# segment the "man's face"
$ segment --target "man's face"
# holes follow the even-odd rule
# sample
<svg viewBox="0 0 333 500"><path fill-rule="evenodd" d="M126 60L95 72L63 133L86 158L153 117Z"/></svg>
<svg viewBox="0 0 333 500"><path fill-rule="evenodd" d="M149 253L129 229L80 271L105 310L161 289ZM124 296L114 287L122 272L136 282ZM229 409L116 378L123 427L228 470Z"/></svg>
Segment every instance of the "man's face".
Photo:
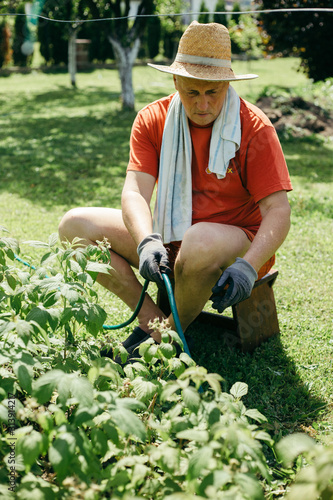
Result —
<svg viewBox="0 0 333 500"><path fill-rule="evenodd" d="M229 82L215 82L200 80L184 77L174 76L174 81L175 87L178 92L188 118L197 125L205 126L213 122L218 116L222 108L225 97L229 86Z"/></svg>

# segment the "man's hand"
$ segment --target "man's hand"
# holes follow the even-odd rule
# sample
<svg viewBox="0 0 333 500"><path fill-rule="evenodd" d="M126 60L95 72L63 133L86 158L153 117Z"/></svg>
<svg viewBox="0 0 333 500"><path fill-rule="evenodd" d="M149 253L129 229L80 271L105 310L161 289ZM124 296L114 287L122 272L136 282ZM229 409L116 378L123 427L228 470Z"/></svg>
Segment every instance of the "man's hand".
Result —
<svg viewBox="0 0 333 500"><path fill-rule="evenodd" d="M213 294L211 297L212 302L212 307L222 313L226 308L244 300L250 297L253 286L258 276L254 268L245 260L237 256L235 263L228 267L224 272L212 290Z"/></svg>
<svg viewBox="0 0 333 500"><path fill-rule="evenodd" d="M138 246L137 250L139 257L139 271L142 277L154 282L163 284L163 280L161 272L170 272L167 251L163 245L161 235L157 233L153 233L142 240Z"/></svg>

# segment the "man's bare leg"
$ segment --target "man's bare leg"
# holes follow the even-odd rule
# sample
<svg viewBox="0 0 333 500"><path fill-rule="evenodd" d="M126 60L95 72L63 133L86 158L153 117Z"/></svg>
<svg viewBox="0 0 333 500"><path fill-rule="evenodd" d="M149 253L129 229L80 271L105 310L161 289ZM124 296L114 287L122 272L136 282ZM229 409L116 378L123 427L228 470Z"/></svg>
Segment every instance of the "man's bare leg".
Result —
<svg viewBox="0 0 333 500"><path fill-rule="evenodd" d="M142 286L136 277L131 266L138 267L139 262L135 243L125 227L120 210L94 207L76 208L66 213L59 225L59 233L61 241L68 241L72 242L75 237L82 238L82 245L96 244L96 241L101 241L106 237L112 247L110 252L112 269L108 275L100 274L97 281L121 299L134 311L142 291ZM165 316L147 294L139 314L138 319L140 328L148 333L152 332L148 326L149 321L157 317L161 319Z"/></svg>
<svg viewBox="0 0 333 500"><path fill-rule="evenodd" d="M175 299L181 324L184 331L200 313L211 296L211 291L225 268L232 264L237 256L243 257L251 244L243 230L236 227L214 223L199 223L192 226L185 234L175 265ZM171 327L175 328L172 315L167 319Z"/></svg>

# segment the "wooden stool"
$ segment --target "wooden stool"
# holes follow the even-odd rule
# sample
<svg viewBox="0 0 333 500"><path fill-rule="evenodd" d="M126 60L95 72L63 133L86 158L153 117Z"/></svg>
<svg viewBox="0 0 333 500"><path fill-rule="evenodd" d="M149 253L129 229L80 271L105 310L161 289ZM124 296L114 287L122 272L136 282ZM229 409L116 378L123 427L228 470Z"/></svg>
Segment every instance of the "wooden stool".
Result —
<svg viewBox="0 0 333 500"><path fill-rule="evenodd" d="M232 307L233 318L214 313L203 311L198 316L195 321L205 324L210 324L222 328L224 336L229 345L238 347L244 352L251 352L263 342L273 336L279 334L279 326L274 295L273 286L278 274L278 270L269 270L271 271L255 283L250 297ZM170 309L168 299L165 291L159 290L157 298L157 304L166 315L170 314Z"/></svg>

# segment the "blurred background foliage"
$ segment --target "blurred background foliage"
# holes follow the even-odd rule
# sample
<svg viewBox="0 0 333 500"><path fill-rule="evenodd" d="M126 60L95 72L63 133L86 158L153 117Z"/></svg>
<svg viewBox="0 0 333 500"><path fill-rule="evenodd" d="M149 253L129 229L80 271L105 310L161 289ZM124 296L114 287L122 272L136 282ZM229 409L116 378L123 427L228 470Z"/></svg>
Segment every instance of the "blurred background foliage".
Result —
<svg viewBox="0 0 333 500"><path fill-rule="evenodd" d="M300 68L307 76L315 81L323 80L333 76L333 39L330 32L333 19L333 13L322 9L333 8L333 0L256 0L250 9L291 9L287 12L259 13L240 15L239 11L249 11L248 3L217 0L212 14L212 2L202 0L199 13L191 15L190 7L194 3L183 0L147 0L122 2L118 0L111 2L104 0L39 0L38 4L40 15L52 19L71 20L71 23L53 22L40 18L35 21L31 16L25 17L24 13L31 12L31 3L24 0L3 0L0 10L0 68L9 68L14 66L29 67L33 65L53 67L68 64L68 42L71 30L75 29L79 38L89 40L89 64L115 63L115 57L109 36L114 33L129 43L131 37L139 37L141 44L138 60L157 59L171 60L175 55L179 38L189 22L195 18L200 22L218 22L228 26L231 36L233 53L236 57L247 58L296 56L300 58ZM100 19L123 16L130 15L130 19L114 21L86 22L92 19ZM155 14L157 17L136 18L136 13ZM292 12L298 8L313 8L319 11ZM31 45L26 44L29 40L35 42ZM78 20L86 21L79 24Z"/></svg>

